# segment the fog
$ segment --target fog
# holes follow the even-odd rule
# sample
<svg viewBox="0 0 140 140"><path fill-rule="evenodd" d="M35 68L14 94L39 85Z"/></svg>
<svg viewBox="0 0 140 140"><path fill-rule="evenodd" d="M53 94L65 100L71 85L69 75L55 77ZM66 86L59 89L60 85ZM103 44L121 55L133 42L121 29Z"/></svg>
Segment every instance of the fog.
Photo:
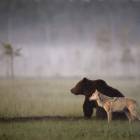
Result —
<svg viewBox="0 0 140 140"><path fill-rule="evenodd" d="M15 76L53 77L58 76L67 77L82 76L103 77L103 76L110 77L139 77L140 75L139 69L140 69L140 17L140 0L119 0L115 1L111 0L0 0L0 41L12 44L13 48L21 48L21 57L14 57L14 72ZM4 53L1 42L0 57L0 76L7 76L7 70L9 67L7 63L7 57Z"/></svg>

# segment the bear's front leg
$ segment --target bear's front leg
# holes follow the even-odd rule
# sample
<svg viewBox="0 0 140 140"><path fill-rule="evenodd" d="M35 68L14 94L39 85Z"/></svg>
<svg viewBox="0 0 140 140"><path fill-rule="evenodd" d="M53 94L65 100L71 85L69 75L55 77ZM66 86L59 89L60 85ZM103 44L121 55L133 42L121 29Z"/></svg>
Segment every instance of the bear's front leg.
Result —
<svg viewBox="0 0 140 140"><path fill-rule="evenodd" d="M91 117L93 113L93 108L97 107L96 106L94 101L90 101L88 100L90 99L85 97L85 100L83 105L83 109L84 117L87 118L91 118Z"/></svg>
<svg viewBox="0 0 140 140"><path fill-rule="evenodd" d="M97 106L96 109L96 118L101 119L106 119L107 118L107 114L105 110L101 107Z"/></svg>

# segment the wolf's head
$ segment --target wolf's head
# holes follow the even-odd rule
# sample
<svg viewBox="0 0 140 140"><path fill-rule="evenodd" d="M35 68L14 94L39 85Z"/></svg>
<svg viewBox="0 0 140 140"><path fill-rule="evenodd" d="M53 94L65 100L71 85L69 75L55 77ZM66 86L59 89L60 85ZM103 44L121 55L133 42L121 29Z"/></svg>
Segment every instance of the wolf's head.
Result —
<svg viewBox="0 0 140 140"><path fill-rule="evenodd" d="M95 92L93 92L89 99L90 101L94 100L98 100L99 98L99 93L97 89L96 88Z"/></svg>

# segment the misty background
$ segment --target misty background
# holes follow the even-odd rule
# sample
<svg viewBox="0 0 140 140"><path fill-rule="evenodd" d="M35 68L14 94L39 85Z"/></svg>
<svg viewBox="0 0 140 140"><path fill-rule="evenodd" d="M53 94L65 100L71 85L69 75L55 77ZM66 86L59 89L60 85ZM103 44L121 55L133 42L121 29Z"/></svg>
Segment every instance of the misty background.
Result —
<svg viewBox="0 0 140 140"><path fill-rule="evenodd" d="M140 0L65 0L0 0L0 72L0 76L7 76L8 67L7 59L2 47L2 42L10 43L14 49L21 48L21 57L14 57L14 72L15 76L28 76L43 77L47 76L49 77L54 76L61 77L87 76L100 77L104 76L109 77L132 77L136 78L140 76L139 68L140 69Z"/></svg>

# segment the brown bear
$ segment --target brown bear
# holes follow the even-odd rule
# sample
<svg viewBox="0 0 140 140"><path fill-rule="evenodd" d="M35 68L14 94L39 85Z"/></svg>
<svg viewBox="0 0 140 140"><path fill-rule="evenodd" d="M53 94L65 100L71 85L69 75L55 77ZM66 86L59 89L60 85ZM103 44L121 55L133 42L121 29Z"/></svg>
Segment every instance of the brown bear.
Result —
<svg viewBox="0 0 140 140"><path fill-rule="evenodd" d="M97 101L90 101L89 98L91 95L96 89L102 93L108 96L113 97L124 97L124 96L121 92L114 88L113 88L107 84L104 80L99 79L97 80L90 80L86 78L84 78L76 84L74 88L71 89L71 92L76 95L83 95L85 96L85 100L83 105L83 109L84 117L89 118L92 116L93 112L93 108L96 108L96 117L99 118L105 119L107 117L106 113L103 108L99 107L96 102ZM122 112L123 113L118 112L114 112L113 115L113 119L122 119L126 118L125 114Z"/></svg>

